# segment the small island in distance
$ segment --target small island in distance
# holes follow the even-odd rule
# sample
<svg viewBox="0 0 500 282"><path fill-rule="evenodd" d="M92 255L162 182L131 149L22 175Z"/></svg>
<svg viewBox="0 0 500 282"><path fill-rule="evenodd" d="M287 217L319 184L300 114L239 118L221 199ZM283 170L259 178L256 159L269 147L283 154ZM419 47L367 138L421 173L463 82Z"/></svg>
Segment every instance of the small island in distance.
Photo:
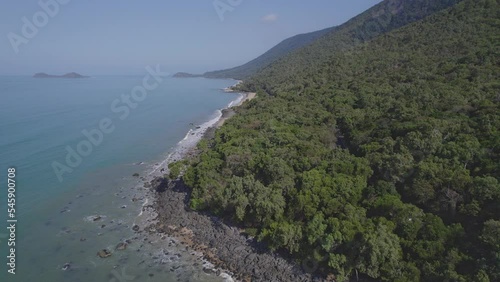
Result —
<svg viewBox="0 0 500 282"><path fill-rule="evenodd" d="M86 76L73 72L62 75L51 75L44 73L37 73L32 77L37 78L89 78L89 76Z"/></svg>

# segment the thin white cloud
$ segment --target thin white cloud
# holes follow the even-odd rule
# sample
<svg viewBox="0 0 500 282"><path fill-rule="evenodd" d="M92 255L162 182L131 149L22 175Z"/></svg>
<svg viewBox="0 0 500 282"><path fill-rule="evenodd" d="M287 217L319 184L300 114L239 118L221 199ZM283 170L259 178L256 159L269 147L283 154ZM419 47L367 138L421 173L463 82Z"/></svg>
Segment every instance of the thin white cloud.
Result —
<svg viewBox="0 0 500 282"><path fill-rule="evenodd" d="M277 20L278 19L278 15L276 14L269 14L261 18L261 21L264 22L273 22Z"/></svg>

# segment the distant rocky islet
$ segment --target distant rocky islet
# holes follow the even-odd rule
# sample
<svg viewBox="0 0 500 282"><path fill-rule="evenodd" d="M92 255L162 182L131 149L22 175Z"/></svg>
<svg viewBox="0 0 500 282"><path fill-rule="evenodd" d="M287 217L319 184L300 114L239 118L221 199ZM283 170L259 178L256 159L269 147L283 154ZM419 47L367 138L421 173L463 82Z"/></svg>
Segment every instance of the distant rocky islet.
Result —
<svg viewBox="0 0 500 282"><path fill-rule="evenodd" d="M35 78L89 78L89 76L85 76L77 73L75 72L71 72L63 75L52 75L45 73L37 73L32 76Z"/></svg>

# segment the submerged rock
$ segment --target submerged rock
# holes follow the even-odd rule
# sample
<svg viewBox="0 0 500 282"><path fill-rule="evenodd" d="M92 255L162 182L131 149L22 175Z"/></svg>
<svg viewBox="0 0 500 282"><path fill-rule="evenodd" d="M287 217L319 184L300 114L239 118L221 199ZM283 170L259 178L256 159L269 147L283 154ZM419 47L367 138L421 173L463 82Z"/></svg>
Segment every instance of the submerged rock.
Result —
<svg viewBox="0 0 500 282"><path fill-rule="evenodd" d="M105 249L101 250L96 254L101 258L106 258L110 256L111 256L111 252L109 250Z"/></svg>
<svg viewBox="0 0 500 282"><path fill-rule="evenodd" d="M68 207L64 207L60 212L61 213L70 212L70 209Z"/></svg>
<svg viewBox="0 0 500 282"><path fill-rule="evenodd" d="M70 263L66 263L62 268L63 271L65 271L71 268L71 264Z"/></svg>
<svg viewBox="0 0 500 282"><path fill-rule="evenodd" d="M94 216L90 216L87 218L91 221L98 221L102 219L102 216L98 215L92 215Z"/></svg>
<svg viewBox="0 0 500 282"><path fill-rule="evenodd" d="M117 250L125 250L127 248L127 244L122 242L121 242L117 244L116 249Z"/></svg>

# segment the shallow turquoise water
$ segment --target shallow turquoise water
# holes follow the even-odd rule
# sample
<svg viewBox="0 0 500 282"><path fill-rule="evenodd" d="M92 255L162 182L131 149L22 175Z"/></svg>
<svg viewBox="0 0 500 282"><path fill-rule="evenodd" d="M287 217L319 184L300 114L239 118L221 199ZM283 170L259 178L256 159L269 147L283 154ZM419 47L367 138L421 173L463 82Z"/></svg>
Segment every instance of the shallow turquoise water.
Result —
<svg viewBox="0 0 500 282"><path fill-rule="evenodd" d="M165 267L140 265L144 251L138 252L132 248L139 248L140 243L132 243L126 251L104 260L96 257L97 250L114 246L118 241L131 237L130 226L142 203L131 202L130 198L140 192L133 189L139 181L130 175L136 172L143 174L153 165L161 160L186 134L188 130L214 117L216 110L223 108L238 98L237 94L224 93L221 89L233 84L234 80L212 80L200 78L186 79L166 78L141 101L137 101L135 108L128 106L130 113L124 118L124 110L116 111L117 105L123 107L125 103L120 102L112 109L113 101L120 98L122 94L130 94L134 87L142 84L143 76L99 76L86 79L37 79L26 76L0 76L0 177L2 181L0 193L0 227L0 247L2 262L0 281L122 281L200 281L212 279L184 262L189 260L182 257L175 262L167 262ZM16 228L17 275L7 275L6 268L7 187L5 179L8 167L16 167L16 217L18 221ZM81 156L81 163L71 168L66 160L68 146L77 152L80 143L90 140L81 132L96 130L103 119L109 119L114 127L112 132L102 134L102 142L96 142L88 156ZM61 182L53 168L54 161L73 171L61 173ZM104 219L98 223L86 221L85 217L96 214L105 215ZM172 264L181 265L176 272L169 271ZM65 271L60 268L69 261L71 268Z"/></svg>

